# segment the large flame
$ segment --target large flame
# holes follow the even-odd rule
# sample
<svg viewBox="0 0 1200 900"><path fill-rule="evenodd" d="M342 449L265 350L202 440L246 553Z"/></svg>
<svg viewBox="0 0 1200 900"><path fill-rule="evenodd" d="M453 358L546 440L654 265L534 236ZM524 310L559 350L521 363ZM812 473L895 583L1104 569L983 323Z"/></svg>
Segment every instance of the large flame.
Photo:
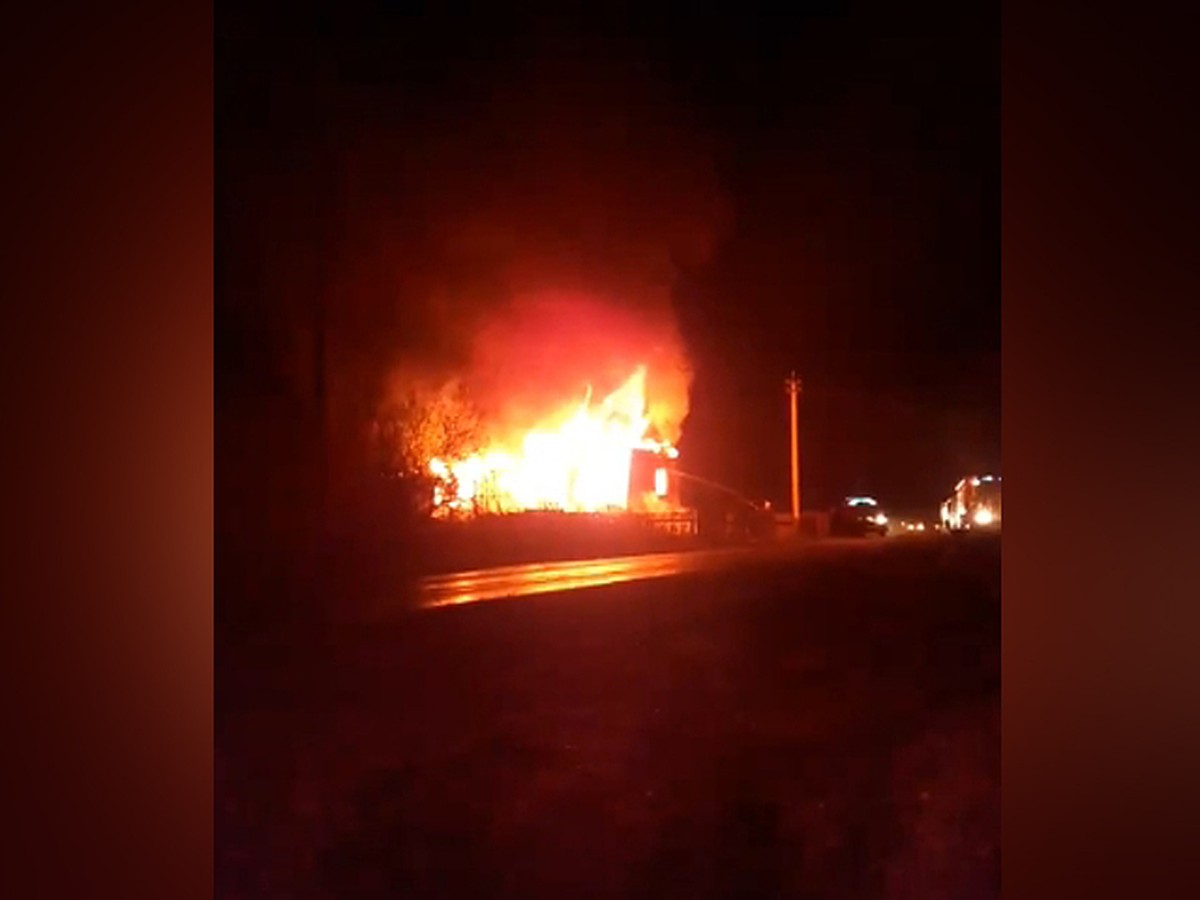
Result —
<svg viewBox="0 0 1200 900"><path fill-rule="evenodd" d="M674 447L649 437L650 419L646 395L646 368L642 365L615 391L594 405L590 394L536 428L478 454L456 460L431 459L429 469L439 481L434 494L435 510L444 514L453 511L511 512L541 509L554 509L575 512L596 512L625 509L628 505L632 458L634 449L652 450L673 457L678 455Z"/></svg>

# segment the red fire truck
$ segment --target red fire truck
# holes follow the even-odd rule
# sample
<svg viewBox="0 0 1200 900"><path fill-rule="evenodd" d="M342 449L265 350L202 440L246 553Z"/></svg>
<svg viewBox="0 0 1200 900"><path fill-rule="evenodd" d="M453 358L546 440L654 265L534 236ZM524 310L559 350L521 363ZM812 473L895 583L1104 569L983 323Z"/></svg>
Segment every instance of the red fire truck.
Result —
<svg viewBox="0 0 1200 900"><path fill-rule="evenodd" d="M943 527L950 531L987 530L1000 530L1002 517L1001 494L1001 477L992 475L966 477L959 481L952 495L941 506L941 516Z"/></svg>

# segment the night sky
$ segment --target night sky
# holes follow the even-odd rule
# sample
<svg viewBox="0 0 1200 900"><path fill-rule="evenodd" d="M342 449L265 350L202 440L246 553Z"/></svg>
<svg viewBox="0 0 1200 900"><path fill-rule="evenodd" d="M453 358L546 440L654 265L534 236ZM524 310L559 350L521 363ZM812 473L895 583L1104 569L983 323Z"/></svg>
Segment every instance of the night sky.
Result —
<svg viewBox="0 0 1200 900"><path fill-rule="evenodd" d="M932 511L960 475L1000 466L999 4L920 9L901 4L884 13L835 4L801 7L791 16L754 15L746 3L725 14L606 7L586 18L503 11L418 14L411 8L339 4L323 11L295 6L221 11L217 18L217 403L254 394L303 409L312 391L313 310L325 308L329 359L345 396L368 396L379 372L413 359L453 368L465 351L449 321L468 329L514 285L548 277L675 320L696 374L681 446L685 467L784 508L788 495L786 375L794 367L805 381L801 415L805 507L822 507L848 492L869 492L896 508Z"/></svg>

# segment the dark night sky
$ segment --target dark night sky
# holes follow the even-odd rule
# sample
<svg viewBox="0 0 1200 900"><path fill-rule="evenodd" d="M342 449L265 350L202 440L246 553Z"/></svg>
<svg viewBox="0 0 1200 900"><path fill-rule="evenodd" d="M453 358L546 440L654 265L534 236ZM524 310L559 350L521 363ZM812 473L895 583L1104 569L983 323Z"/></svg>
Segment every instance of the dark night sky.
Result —
<svg viewBox="0 0 1200 900"><path fill-rule="evenodd" d="M379 362L445 342L433 296L496 297L515 272L527 273L539 261L647 305L663 286L697 372L681 448L691 469L783 505L787 496L786 373L794 366L806 381L802 415L806 506L824 505L846 492L869 491L895 506L931 509L960 475L1000 464L999 4L921 9L903 4L884 14L832 3L783 17L737 12L703 15L610 6L589 19L508 13L424 15L340 3L330 10L224 11L217 20L218 399L272 385L298 384L316 294L332 298L331 328L346 355Z"/></svg>

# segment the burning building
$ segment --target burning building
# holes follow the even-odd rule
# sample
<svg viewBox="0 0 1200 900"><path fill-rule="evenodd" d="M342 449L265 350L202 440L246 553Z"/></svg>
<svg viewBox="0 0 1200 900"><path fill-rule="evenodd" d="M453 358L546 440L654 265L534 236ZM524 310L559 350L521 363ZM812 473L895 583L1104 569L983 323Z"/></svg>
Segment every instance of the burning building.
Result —
<svg viewBox="0 0 1200 900"><path fill-rule="evenodd" d="M628 510L633 514L643 517L661 530L677 534L695 534L697 530L696 512L684 505L681 495L681 479L678 466L678 452L672 445L659 448L639 448L634 450L631 459L628 499Z"/></svg>
<svg viewBox="0 0 1200 900"><path fill-rule="evenodd" d="M638 448L632 452L627 506L630 511L644 513L673 512L683 508L680 496L677 460L678 454L672 446L660 449Z"/></svg>
<svg viewBox="0 0 1200 900"><path fill-rule="evenodd" d="M680 498L676 447L654 437L648 410L645 367L638 367L622 385L596 404L589 394L530 429L493 439L487 449L460 459L430 459L429 470L436 480L433 499L435 516L498 514L551 510L569 513L601 513L635 515L651 519L668 530L689 532L695 529L685 523L692 521Z"/></svg>

